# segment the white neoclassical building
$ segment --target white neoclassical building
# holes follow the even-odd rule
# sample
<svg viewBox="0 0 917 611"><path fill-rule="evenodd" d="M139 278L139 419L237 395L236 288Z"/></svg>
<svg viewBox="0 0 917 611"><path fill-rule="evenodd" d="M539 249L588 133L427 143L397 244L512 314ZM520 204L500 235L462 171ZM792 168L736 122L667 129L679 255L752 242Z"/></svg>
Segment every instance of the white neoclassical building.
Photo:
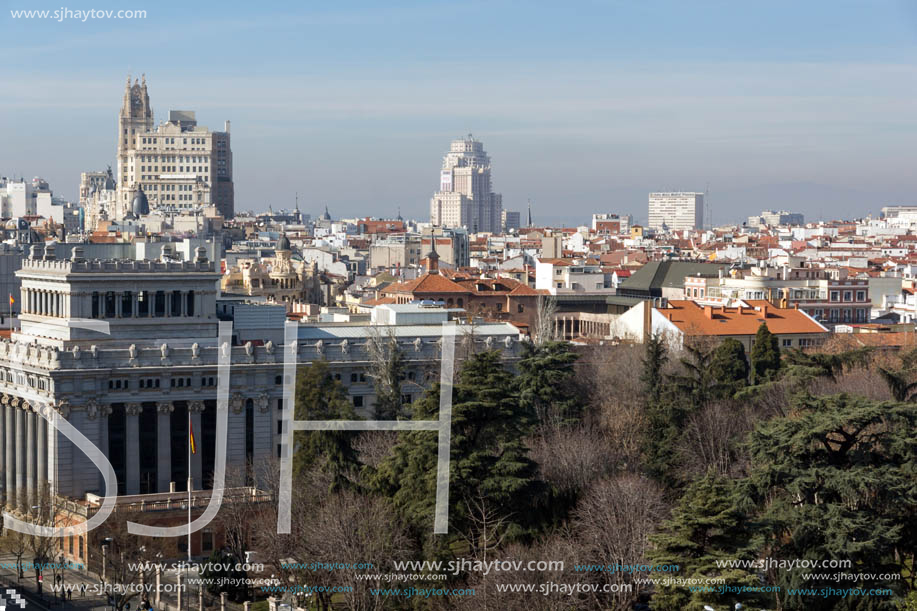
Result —
<svg viewBox="0 0 917 611"><path fill-rule="evenodd" d="M189 474L195 490L209 488L214 467L220 321L232 317L234 328L230 351L227 465L238 469L278 455L283 382L283 326L286 318L283 306L237 303L232 307L218 306L218 269L199 247L193 261L176 261L167 247L159 260L87 260L78 246L69 259L57 259L52 243L33 247L17 274L22 282L21 329L0 340L0 491L4 505L26 513L46 485L55 497L81 501L104 493L103 476L89 458L48 421L64 419L101 450L118 476L118 495L157 495L186 489ZM341 323L299 326L296 356L301 365L327 359L335 378L344 385L358 413L371 418L373 395L368 344L373 333L394 337L405 356L409 381L403 390L405 401L412 401L437 374L445 309L418 309L380 318L376 324ZM458 329L457 348L500 349L510 361L519 354L519 333L511 324L497 323ZM199 447L188 466L188 415Z"/></svg>

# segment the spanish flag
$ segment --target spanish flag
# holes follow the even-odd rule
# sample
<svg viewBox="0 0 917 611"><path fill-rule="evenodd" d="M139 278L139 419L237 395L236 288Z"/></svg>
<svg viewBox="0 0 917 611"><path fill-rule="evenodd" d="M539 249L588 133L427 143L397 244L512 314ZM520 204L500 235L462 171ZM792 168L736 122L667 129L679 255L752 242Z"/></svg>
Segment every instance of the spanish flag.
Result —
<svg viewBox="0 0 917 611"><path fill-rule="evenodd" d="M196 446L194 436L192 422L189 417L189 436L190 450L192 454L196 454Z"/></svg>
<svg viewBox="0 0 917 611"><path fill-rule="evenodd" d="M9 304L12 305L13 305L15 300L14 299L11 294L9 297Z"/></svg>

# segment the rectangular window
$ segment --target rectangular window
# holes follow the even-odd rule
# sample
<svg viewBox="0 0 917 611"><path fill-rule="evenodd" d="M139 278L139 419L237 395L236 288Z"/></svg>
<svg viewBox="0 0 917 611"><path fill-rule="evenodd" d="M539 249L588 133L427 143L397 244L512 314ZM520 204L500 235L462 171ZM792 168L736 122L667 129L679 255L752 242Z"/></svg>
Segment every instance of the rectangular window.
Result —
<svg viewBox="0 0 917 611"><path fill-rule="evenodd" d="M364 403L364 397L362 396L354 396L353 399L353 403L354 407L363 407Z"/></svg>
<svg viewBox="0 0 917 611"><path fill-rule="evenodd" d="M852 295L853 295L852 291L844 291L843 294L843 301L847 302L852 301Z"/></svg>
<svg viewBox="0 0 917 611"><path fill-rule="evenodd" d="M840 292L838 291L831 291L830 294L830 301L835 302L839 301L840 299Z"/></svg>
<svg viewBox="0 0 917 611"><path fill-rule="evenodd" d="M856 300L862 302L860 301L865 301L866 297L866 295L865 291L857 291L856 294Z"/></svg>

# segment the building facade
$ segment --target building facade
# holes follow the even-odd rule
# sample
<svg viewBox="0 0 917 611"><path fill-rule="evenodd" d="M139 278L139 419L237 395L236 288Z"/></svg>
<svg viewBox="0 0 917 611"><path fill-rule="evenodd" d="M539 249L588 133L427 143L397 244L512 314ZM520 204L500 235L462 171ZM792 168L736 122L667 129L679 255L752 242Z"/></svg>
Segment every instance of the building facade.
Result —
<svg viewBox="0 0 917 611"><path fill-rule="evenodd" d="M227 468L242 469L279 455L283 378L283 308L267 305L232 320L232 340L218 334L224 311L217 307L219 272L200 247L193 261L155 260L87 260L76 246L70 259L57 259L53 245L35 246L16 275L22 280L21 329L0 342L0 438L4 460L0 475L3 504L26 514L42 490L73 501L104 494L103 477L92 461L60 432L62 418L108 458L118 479L118 495L151 495L186 490L189 478L194 489L210 488L215 459L218 368L221 353L230 360ZM408 325L318 325L297 327L296 359L304 365L319 359L328 360L335 378L342 381L359 415L372 417L373 387L367 376L371 359L368 343L376 332L395 337L405 356L407 377L414 385L403 390L409 403L437 376L442 323L423 325L414 320ZM467 334L460 324L458 343L501 350L510 361L519 355L519 331L509 324L478 325ZM199 447L188 466L188 419Z"/></svg>
<svg viewBox="0 0 917 611"><path fill-rule="evenodd" d="M503 224L502 213L502 195L493 192L491 176L491 160L484 150L481 142L475 139L469 134L467 138L456 140L451 143L450 150L445 156L440 174L440 187L431 200L431 224L446 227L463 227L472 232L484 232L501 233Z"/></svg>
<svg viewBox="0 0 917 611"><path fill-rule="evenodd" d="M703 216L704 194L695 192L657 192L649 194L648 213L648 224L650 228L659 231L688 230L699 229L703 227Z"/></svg>
<svg viewBox="0 0 917 611"><path fill-rule="evenodd" d="M216 132L197 125L194 111L170 111L167 121L154 127L154 117L145 80L131 84L128 77L118 121L117 166L116 174L118 189L116 209L108 212L109 218L119 220L130 214L131 205L140 190L144 193L153 209L177 212L201 209L212 204L226 218L232 218L234 211L233 171L229 120L225 124L224 132Z"/></svg>

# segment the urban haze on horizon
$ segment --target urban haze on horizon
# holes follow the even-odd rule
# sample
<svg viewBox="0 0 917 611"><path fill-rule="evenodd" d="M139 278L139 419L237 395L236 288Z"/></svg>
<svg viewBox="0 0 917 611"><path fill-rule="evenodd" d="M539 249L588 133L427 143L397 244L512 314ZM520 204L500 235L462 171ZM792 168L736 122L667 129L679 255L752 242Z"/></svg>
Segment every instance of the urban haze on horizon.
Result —
<svg viewBox="0 0 917 611"><path fill-rule="evenodd" d="M146 75L154 94L152 104L157 124L173 109L195 108L200 123L215 129L232 120L237 210L292 209L297 192L303 210L317 216L328 206L337 217L426 218L441 159L452 140L470 132L482 141L492 160L494 190L502 195L504 209L524 212L530 199L536 224L587 225L593 210L613 210L646 222L646 193L660 191L705 191L714 224L738 223L763 209L799 211L810 221L877 215L885 205L915 203L909 151L914 129L912 113L916 13L906 3L882 2L868 5L788 4L762 9L693 2L690 9L673 3L583 5L570 14L542 3L521 14L510 3L488 3L489 20L470 32L471 15L445 4L294 8L291 4L268 7L251 17L226 9L210 20L197 15L185 25L196 32L192 40L172 30L163 49L154 35L180 7L169 3L149 7L147 20L54 24L18 20L0 50L7 72L7 92L1 103L0 175L47 179L57 194L75 201L81 171L113 165L110 122L125 74ZM226 37L258 45L260 61L231 44L221 44L222 61L206 67L176 61ZM422 52L443 20L464 33L465 44ZM105 36L113 44L131 49L87 62ZM510 13L518 26L496 30ZM677 37L679 31L692 31L694 42Z"/></svg>

